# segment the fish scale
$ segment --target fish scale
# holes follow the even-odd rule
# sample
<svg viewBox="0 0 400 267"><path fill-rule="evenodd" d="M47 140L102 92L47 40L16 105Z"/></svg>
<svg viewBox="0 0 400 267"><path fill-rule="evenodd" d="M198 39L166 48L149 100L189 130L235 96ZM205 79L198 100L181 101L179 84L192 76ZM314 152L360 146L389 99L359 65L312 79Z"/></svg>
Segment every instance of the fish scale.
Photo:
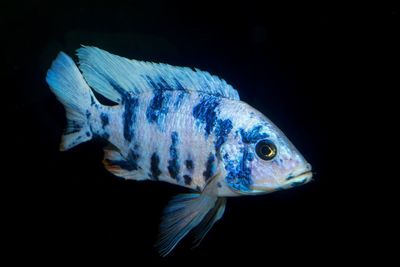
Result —
<svg viewBox="0 0 400 267"><path fill-rule="evenodd" d="M207 171L207 162L210 153L215 155L214 136L205 136L201 127L197 126L191 111L199 100L199 94L186 94L185 104L176 109L170 111L166 117L164 122L159 124L150 122L144 112L148 110L152 99L152 94L140 96L141 102L139 110L143 111L139 113L137 124L142 126L137 129L137 135L133 137L132 142L140 143L139 151L141 156L137 163L144 167L135 174L138 176L143 176L147 177L151 170L151 155L156 153L161 160L158 167L161 173L158 179L167 182L180 184L193 189L198 187L203 188L206 182L203 173ZM169 170L171 159L172 136L176 132L176 143L174 149L177 155L178 172L177 177L172 177ZM175 100L179 98L182 93L173 91L171 99ZM196 163L189 169L185 166L185 162L190 160ZM191 183L185 183L183 179L184 174L190 177Z"/></svg>
<svg viewBox="0 0 400 267"><path fill-rule="evenodd" d="M79 69L69 56L60 51L47 74L46 79L52 91L65 108L67 120L67 126L60 145L60 150L67 150L94 137L102 138L109 143L104 149L104 164L107 170L119 177L138 181L147 180L167 182L191 189L192 193L184 193L173 198L164 211L156 247L161 256L169 254L182 238L190 232L194 233L196 245L201 241L214 224L223 216L227 197L269 193L305 184L312 179L311 166L280 130L265 116L244 102L240 101L237 91L223 80L206 72L195 69L126 59L94 47L83 47L78 49ZM92 89L116 104L112 106L102 105L93 94Z"/></svg>
<svg viewBox="0 0 400 267"><path fill-rule="evenodd" d="M148 111L151 107L151 102L155 97L153 93L137 95L137 106L123 105L115 107L106 107L96 104L96 111L91 111L98 120L92 120L92 131L99 136L109 135L110 142L119 148L123 155L128 155L133 149L136 154L140 155L135 162L141 168L130 171L129 177L134 177L139 180L153 179L151 163L153 153L161 159L154 168L159 169L158 180L182 185L192 189L203 188L207 180L213 175L213 168L210 158L212 154L213 162L217 160L215 156L217 153L215 145L215 135L209 133L205 136L203 128L208 124L198 125L192 109L201 102L201 95L194 93L186 93L184 104L170 111L163 121L155 122L147 117ZM169 169L171 158L172 134L177 133L176 153L178 157L177 162L179 170L177 177L172 177ZM173 104L177 100L182 101L182 92L169 92ZM128 120L125 118L134 112L125 109L134 109L137 114L136 120ZM119 162L124 168L133 169L129 164L129 155L126 162ZM185 161L192 161L191 169L186 168ZM190 179L191 183L185 182L183 176L187 176L186 181ZM133 125L140 125L140 127L130 127ZM108 122L104 127L104 120ZM196 162L196 169L192 163ZM130 132L126 134L127 127ZM109 114L105 120L105 114Z"/></svg>

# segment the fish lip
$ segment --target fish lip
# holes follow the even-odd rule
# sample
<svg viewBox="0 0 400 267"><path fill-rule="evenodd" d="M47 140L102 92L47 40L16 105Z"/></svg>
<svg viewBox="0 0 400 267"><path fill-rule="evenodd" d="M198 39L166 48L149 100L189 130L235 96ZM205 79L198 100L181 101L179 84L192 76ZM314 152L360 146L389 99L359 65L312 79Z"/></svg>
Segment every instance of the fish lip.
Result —
<svg viewBox="0 0 400 267"><path fill-rule="evenodd" d="M310 173L312 177L312 169L311 165L307 163L305 167L305 168L302 169L300 173L295 174L291 173L286 179L286 181L289 181L293 179L297 179L302 176L305 175L309 175Z"/></svg>
<svg viewBox="0 0 400 267"><path fill-rule="evenodd" d="M299 174L294 176L290 176L286 178L286 181L299 180L301 180L305 178L308 178L309 175L310 177L311 178L313 174L311 170L306 170L308 171L305 171Z"/></svg>
<svg viewBox="0 0 400 267"><path fill-rule="evenodd" d="M310 181L313 175L313 173L310 169L292 177L286 179L285 184L277 188L269 186L258 185L254 185L251 187L252 191L251 195L252 194L254 194L267 193L279 190L291 188L292 185L297 183L298 185L303 184L304 184Z"/></svg>

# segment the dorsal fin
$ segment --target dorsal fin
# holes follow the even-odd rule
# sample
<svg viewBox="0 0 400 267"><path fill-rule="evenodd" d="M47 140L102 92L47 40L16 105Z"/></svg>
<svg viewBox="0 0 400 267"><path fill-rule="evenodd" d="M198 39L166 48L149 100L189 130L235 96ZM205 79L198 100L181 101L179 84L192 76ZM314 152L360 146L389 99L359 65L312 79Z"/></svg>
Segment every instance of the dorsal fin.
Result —
<svg viewBox="0 0 400 267"><path fill-rule="evenodd" d="M193 70L187 67L177 67L166 64L146 62L128 59L123 57L117 56L95 47L84 46L76 51L79 59L80 68L87 83L96 91L114 102L121 103L124 93L138 94L152 90L182 90L202 92L221 97L239 100L239 96L236 90L230 85L223 80L206 72L197 69Z"/></svg>

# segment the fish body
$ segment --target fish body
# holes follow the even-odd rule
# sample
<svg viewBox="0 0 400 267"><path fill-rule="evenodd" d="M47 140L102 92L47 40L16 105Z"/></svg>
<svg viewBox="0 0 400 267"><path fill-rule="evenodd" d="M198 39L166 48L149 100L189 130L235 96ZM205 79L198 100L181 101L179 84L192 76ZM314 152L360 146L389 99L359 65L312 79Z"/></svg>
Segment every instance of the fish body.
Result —
<svg viewBox="0 0 400 267"><path fill-rule="evenodd" d="M114 151L112 148L110 154L106 154L104 162L109 170L124 178L139 180L147 180L163 181L187 187L194 190L201 191L209 179L214 176L217 166L217 150L222 138L226 138L227 132L217 136L213 130L207 134L202 128L207 127L207 122L203 123L201 118L202 114L193 115L193 109L197 106L198 111L209 108L205 102L216 103L222 105L230 100L222 101L216 97L204 94L193 92L165 91L158 95L151 92L128 98L124 104L113 107L102 106L96 103L91 109L90 113L93 118L90 122L91 131L96 135L102 137L118 148L118 152L122 159L114 158ZM222 127L226 130L233 126L225 125L223 120L212 128Z"/></svg>
<svg viewBox="0 0 400 267"><path fill-rule="evenodd" d="M265 116L244 102L240 101L237 91L220 78L199 70L131 60L113 55L95 47L83 47L78 49L79 69L70 57L61 52L55 60L46 77L51 89L66 109L67 127L60 146L61 150L67 150L96 136L108 141L103 162L107 170L124 179L163 181L192 189L194 193L177 195L165 209L160 229L160 238L157 246L161 255L167 255L188 232L193 231L196 243L200 242L215 222L221 218L225 209L226 197L267 193L307 183L311 178L311 167L280 130ZM93 94L93 90L116 103L108 107L100 103Z"/></svg>

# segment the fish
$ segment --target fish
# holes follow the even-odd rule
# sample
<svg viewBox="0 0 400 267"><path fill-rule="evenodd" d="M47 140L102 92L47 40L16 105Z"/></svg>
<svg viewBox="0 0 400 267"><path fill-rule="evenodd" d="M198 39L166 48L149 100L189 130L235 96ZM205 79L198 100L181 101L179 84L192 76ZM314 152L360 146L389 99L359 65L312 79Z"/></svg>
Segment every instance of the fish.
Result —
<svg viewBox="0 0 400 267"><path fill-rule="evenodd" d="M276 125L260 112L240 99L238 91L221 78L196 68L180 67L162 63L155 63L128 59L92 46L81 46L76 52L78 63L61 50L46 74L46 80L51 90L65 109L67 124L61 139L60 150L64 151L95 138L105 140L103 164L108 171L118 177L132 180L165 182L187 188L187 191L172 198L163 212L159 230L159 238L155 246L161 256L167 256L188 233L193 234L193 243L196 247L224 213L227 198L234 197L265 194L306 184L312 179L312 167ZM94 92L108 100L110 104L102 104Z"/></svg>

